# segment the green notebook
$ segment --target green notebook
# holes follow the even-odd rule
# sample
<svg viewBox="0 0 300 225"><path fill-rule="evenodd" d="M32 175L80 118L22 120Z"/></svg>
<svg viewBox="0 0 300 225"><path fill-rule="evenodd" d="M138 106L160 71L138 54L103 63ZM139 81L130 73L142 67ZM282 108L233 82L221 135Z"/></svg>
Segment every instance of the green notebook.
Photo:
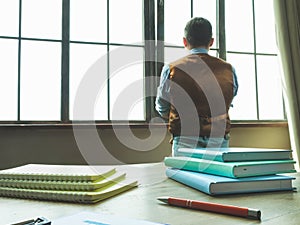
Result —
<svg viewBox="0 0 300 225"><path fill-rule="evenodd" d="M291 160L279 160L261 161L239 162L222 162L202 159L189 157L184 157L178 156L176 157L165 157L164 162L166 166L175 168L182 169L216 175L235 178L265 175L269 175L281 173L287 173L296 172L294 165L295 161Z"/></svg>
<svg viewBox="0 0 300 225"><path fill-rule="evenodd" d="M128 190L138 185L137 180L128 179L125 172L118 172L115 167L111 166L69 165L57 165L35 164L29 164L22 166L0 171L0 196L23 198L46 200L61 201L85 203L94 203L113 196Z"/></svg>
<svg viewBox="0 0 300 225"><path fill-rule="evenodd" d="M86 191L90 191L98 189L116 182L120 181L124 179L126 174L122 172L116 172L111 175L107 177L104 179L102 178L98 180L94 181L53 181L41 180L7 179L0 179L0 187L22 188L31 189L42 189L53 190Z"/></svg>
<svg viewBox="0 0 300 225"><path fill-rule="evenodd" d="M107 177L115 173L116 171L115 167L110 166L84 165L61 165L39 164L28 164L26 165L17 167L3 170L0 171L0 179L22 179L31 180L64 181L98 181Z"/></svg>
<svg viewBox="0 0 300 225"><path fill-rule="evenodd" d="M99 189L92 191L66 191L52 190L48 190L28 189L20 188L0 187L0 196L6 197L23 198L43 200L59 201L81 203L96 203L103 200L119 194L135 187L139 184L136 180L129 180L125 179L116 183L112 183Z"/></svg>

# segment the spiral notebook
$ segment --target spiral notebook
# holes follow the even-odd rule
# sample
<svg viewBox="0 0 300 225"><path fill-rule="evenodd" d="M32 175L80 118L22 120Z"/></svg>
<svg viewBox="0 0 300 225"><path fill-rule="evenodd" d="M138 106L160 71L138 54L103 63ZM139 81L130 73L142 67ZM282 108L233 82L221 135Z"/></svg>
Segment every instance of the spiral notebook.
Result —
<svg viewBox="0 0 300 225"><path fill-rule="evenodd" d="M94 181L60 181L62 180L56 181L42 180L20 179L0 179L0 187L22 188L29 189L55 190L78 191L92 191L103 187L120 181L124 179L126 175L124 172L117 172L117 171L110 176Z"/></svg>
<svg viewBox="0 0 300 225"><path fill-rule="evenodd" d="M92 191L70 191L48 190L30 189L20 188L0 187L0 196L7 197L20 198L24 198L40 200L62 201L65 202L86 203L88 204L92 203L96 203L103 200L119 194L126 191L131 189L137 186L138 184L136 180L130 180L124 179L124 180L108 185L96 190Z"/></svg>
<svg viewBox="0 0 300 225"><path fill-rule="evenodd" d="M126 173L117 171L115 167L111 166L70 165L57 165L35 164L29 164L23 166L2 170L0 172L0 196L9 197L45 200L85 203L95 203L123 192L138 186L138 181L133 179L129 179L126 177Z"/></svg>
<svg viewBox="0 0 300 225"><path fill-rule="evenodd" d="M3 170L0 171L0 179L12 179L35 180L60 181L94 181L103 179L115 173L116 171L115 167L111 166L83 165L61 165L39 164L27 164L22 166L21 166Z"/></svg>

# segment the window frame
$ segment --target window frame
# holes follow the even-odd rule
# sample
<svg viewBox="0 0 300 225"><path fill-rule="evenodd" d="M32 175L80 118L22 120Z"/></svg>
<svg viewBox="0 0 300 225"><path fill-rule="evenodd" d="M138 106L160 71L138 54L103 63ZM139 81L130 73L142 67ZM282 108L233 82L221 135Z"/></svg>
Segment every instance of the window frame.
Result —
<svg viewBox="0 0 300 225"><path fill-rule="evenodd" d="M255 21L255 9L254 5L255 0L251 0L252 4L253 24L254 48L254 52L231 51L227 51L226 47L225 16L225 0L215 0L217 8L216 10L217 18L216 24L217 28L216 27L217 32L216 37L217 44L216 48L211 48L211 50L216 50L218 57L222 59L226 60L227 53L242 54L252 55L254 58L255 69L256 105L256 111L257 119L249 120L232 120L232 124L243 125L248 124L251 126L254 124L263 124L268 125L277 123L281 125L287 123L287 117L286 113L285 104L283 106L284 119L272 120L264 120L260 119L259 111L258 90L257 60L257 56L276 56L279 54L265 53L261 53L257 52L256 44ZM157 37L157 41L164 41L164 34L159 32L164 29L164 13L163 4L164 0L158 0L157 8L158 14L157 22L158 20ZM163 62L164 54L163 50L158 50L157 54L159 59ZM191 19L193 16L193 0L189 0L191 1ZM158 47L158 49L162 49L165 47L173 47L178 48L178 46L170 46L167 45ZM158 62L157 71L161 71L162 65ZM284 99L282 95L283 102L284 104Z"/></svg>
<svg viewBox="0 0 300 225"><path fill-rule="evenodd" d="M70 43L82 43L75 41L70 41L70 0L62 0L62 35L61 40L32 38L26 38L21 36L22 24L22 0L19 0L19 32L18 37L4 36L0 36L0 38L18 40L18 103L17 121L0 121L0 125L14 125L18 126L22 125L35 126L67 126L72 125L72 120L70 120L70 97L69 93L70 89L69 85L70 79ZM21 73L20 69L21 59L21 45L23 40L61 42L61 50L62 54L61 59L61 120L57 121L24 121L20 120L20 79ZM130 124L134 126L143 126L149 123L151 119L159 115L155 110L155 99L156 89L159 83L161 69L163 65L164 53L163 48L165 47L163 43L164 39L164 0L143 0L143 7L144 16L143 27L143 40L145 41L144 50L146 60L144 64L145 71L144 76L145 78L149 77L151 82L145 82L145 92L150 93L150 97L146 97L145 102L145 121L118 121L110 120L109 103L109 94L108 97L108 120L102 121L94 121L98 125L109 127L111 123L119 123L121 127L123 123ZM226 51L225 14L225 0L214 0L218 3L216 11L217 15L217 47L212 50L216 50L219 57L226 60L226 53L233 53L248 54L244 52L234 52ZM233 120L232 123L241 125L250 124L285 124L287 120L259 120L259 107L256 100L258 120ZM101 44L106 45L109 51L109 46L130 46L130 44L109 43L109 34L108 32L107 43L81 42L89 44ZM249 54L253 54L255 58L255 72L256 70L256 55L274 55L268 54L257 53L255 47L255 52ZM255 15L254 0L252 0L253 8L253 22L255 27ZM108 21L107 22L109 28L109 0L107 0L108 13L107 14ZM82 124L86 124L86 121L78 121ZM193 15L193 11L191 7L191 18ZM190 1L193 8L193 0ZM257 82L257 74L255 74L256 80Z"/></svg>

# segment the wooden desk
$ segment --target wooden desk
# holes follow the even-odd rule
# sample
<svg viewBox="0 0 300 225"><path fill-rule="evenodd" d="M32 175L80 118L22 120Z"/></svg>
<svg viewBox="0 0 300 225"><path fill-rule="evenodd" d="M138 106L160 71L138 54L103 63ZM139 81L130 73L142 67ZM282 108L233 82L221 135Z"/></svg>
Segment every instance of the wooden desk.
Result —
<svg viewBox="0 0 300 225"><path fill-rule="evenodd" d="M100 212L125 217L146 220L174 225L189 225L210 224L234 225L249 224L276 225L280 224L289 225L300 225L300 194L296 192L275 192L224 196L220 197L212 197L167 178L164 173L165 168L162 163L156 163L154 164L141 164L126 166L120 166L117 170L125 170L129 176L138 177L141 183L140 187L134 189L94 205L85 205L68 203L7 198L0 198L0 224L6 225L24 220L43 216L53 221L57 218L78 213L82 211ZM160 196L173 196L204 201L261 209L262 213L262 220L260 221L208 212L192 210L169 206L160 203L155 199ZM297 177L294 182L294 186L300 189L300 174L291 174Z"/></svg>

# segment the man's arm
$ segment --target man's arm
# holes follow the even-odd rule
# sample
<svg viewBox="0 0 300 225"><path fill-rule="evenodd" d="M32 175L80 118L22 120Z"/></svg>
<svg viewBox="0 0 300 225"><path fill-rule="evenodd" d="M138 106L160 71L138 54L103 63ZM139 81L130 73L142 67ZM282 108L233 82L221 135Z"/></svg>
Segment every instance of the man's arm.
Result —
<svg viewBox="0 0 300 225"><path fill-rule="evenodd" d="M161 117L167 120L169 116L170 108L170 92L169 94L170 88L170 83L169 79L170 69L168 65L165 65L162 70L160 80L160 84L157 90L157 94L155 102L155 108Z"/></svg>
<svg viewBox="0 0 300 225"><path fill-rule="evenodd" d="M233 79L233 95L234 97L237 95L239 84L238 86L238 82L236 72L234 67L232 67ZM233 106L232 102L230 106L233 107Z"/></svg>
<svg viewBox="0 0 300 225"><path fill-rule="evenodd" d="M236 96L238 91L238 86L239 88L237 77L236 72L234 67L232 67L233 77L233 92L234 96Z"/></svg>

